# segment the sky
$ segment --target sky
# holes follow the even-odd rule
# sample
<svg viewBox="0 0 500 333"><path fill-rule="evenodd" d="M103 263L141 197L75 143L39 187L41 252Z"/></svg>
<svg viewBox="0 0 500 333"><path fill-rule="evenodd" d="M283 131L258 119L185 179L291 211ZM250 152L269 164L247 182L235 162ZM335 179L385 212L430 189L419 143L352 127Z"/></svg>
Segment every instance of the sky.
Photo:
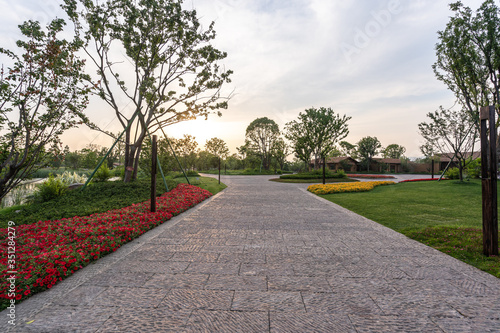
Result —
<svg viewBox="0 0 500 333"><path fill-rule="evenodd" d="M384 147L395 143L406 147L406 157L418 157L422 155L418 147L424 142L418 132L418 124L427 120L425 115L441 107L451 108L455 101L453 94L434 75L432 65L436 60L435 45L438 41L437 32L444 29L452 14L448 5L452 1L426 0L184 0L186 9L196 9L204 28L214 21L217 35L212 44L229 55L220 64L233 71L232 82L224 86L223 92L227 95L232 93L228 108L221 117L214 116L173 125L166 128L167 135L179 138L186 134L193 135L203 149L205 141L213 137L224 139L232 153L237 153L236 148L244 144L246 127L256 118L267 117L275 121L282 130L286 123L297 118L300 112L312 107L330 107L337 113L353 117L348 123L350 133L344 140L354 144L366 136L377 137ZM1 8L0 47L12 48L20 35L16 26L29 18L45 23L56 16L65 17L56 0L22 0L12 1L0 0ZM73 150L82 148L91 143L109 147L113 142L103 134L83 128L69 130L61 139ZM101 102L92 100L87 112L91 120L108 131L119 132L120 126L111 109ZM475 11L483 0L463 0L464 4Z"/></svg>

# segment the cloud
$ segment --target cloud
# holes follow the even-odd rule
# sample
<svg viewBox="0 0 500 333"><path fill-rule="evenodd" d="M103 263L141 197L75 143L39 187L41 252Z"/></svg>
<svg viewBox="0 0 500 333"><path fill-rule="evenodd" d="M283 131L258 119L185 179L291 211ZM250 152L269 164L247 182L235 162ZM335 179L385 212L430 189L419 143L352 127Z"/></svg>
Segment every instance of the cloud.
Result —
<svg viewBox="0 0 500 333"><path fill-rule="evenodd" d="M442 104L446 106L453 104L454 98L442 83L436 80L431 67L435 59L434 45L437 41L437 31L444 28L451 14L446 1L424 0L401 1L391 0L356 1L296 0L186 0L183 5L189 9L195 8L205 28L214 20L217 34L214 45L229 54L223 63L226 68L234 70L233 82L225 87L225 92L235 91L235 96L230 100L228 109L221 118L211 118L208 122L186 123L172 126L168 130L179 134L183 131L201 138L217 136L228 142L232 152L243 143L246 126L257 117L267 116L277 121L281 128L306 108L325 106L353 117L349 124L351 133L346 141L355 142L364 136L377 136L384 145L395 143L405 145L409 156L419 156L417 125L424 120L427 113L436 109ZM2 45L14 35L15 27L23 20L37 15L49 17L58 12L56 0L43 1L22 0L15 2L2 1ZM92 104L89 110L91 117L99 119L103 110L92 110ZM462 1L475 10L482 0Z"/></svg>

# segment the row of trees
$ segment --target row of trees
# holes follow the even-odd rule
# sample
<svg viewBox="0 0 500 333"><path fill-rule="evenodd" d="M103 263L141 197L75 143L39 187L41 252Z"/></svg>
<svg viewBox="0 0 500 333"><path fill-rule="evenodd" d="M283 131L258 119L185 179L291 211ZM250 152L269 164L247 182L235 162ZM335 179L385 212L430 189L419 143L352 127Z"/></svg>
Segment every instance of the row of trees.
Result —
<svg viewBox="0 0 500 333"><path fill-rule="evenodd" d="M355 159L359 159L369 168L372 159L380 153L386 158L400 159L407 149L397 144L392 144L384 148L376 137L364 137L355 145L343 140L349 133L347 122L352 118L345 115L336 114L331 108L320 107L307 109L299 114L298 118L286 124L284 131L280 132L279 127L274 121L266 117L256 119L247 127L245 144L237 149L245 159L252 159L260 162L262 168L268 170L271 165L277 165L282 169L287 157L293 153L296 159L301 161L309 169L309 163L313 160L315 169L319 168L319 161L325 157L349 156ZM284 137L289 143L285 142Z"/></svg>

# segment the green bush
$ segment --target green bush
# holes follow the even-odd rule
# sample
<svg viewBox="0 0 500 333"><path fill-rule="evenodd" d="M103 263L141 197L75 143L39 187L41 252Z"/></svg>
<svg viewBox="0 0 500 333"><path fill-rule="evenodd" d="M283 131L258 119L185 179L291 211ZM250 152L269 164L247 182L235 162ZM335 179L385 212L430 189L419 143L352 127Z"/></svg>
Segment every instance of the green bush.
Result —
<svg viewBox="0 0 500 333"><path fill-rule="evenodd" d="M479 178L481 173L481 159L479 158L475 160L474 160L467 164L466 169L467 175L471 178Z"/></svg>
<svg viewBox="0 0 500 333"><path fill-rule="evenodd" d="M322 179L323 175L323 174L322 170L315 170L310 172L304 173L293 174L283 175L280 176L280 179ZM326 178L330 179L334 179L345 178L346 176L345 172L342 170L334 173L328 170L326 170L325 175Z"/></svg>
<svg viewBox="0 0 500 333"><path fill-rule="evenodd" d="M452 179L459 179L459 169L456 167L455 167L447 170L445 174L447 178Z"/></svg>
<svg viewBox="0 0 500 333"><path fill-rule="evenodd" d="M33 194L31 200L35 202L46 202L53 199L57 198L65 194L68 190L68 185L63 181L62 177L56 177L51 173L48 178L43 182L37 186L37 190Z"/></svg>
<svg viewBox="0 0 500 333"><path fill-rule="evenodd" d="M105 163L101 165L95 174L93 178L94 181L97 182L104 182L108 180L108 179L112 177L112 174L110 170L106 164Z"/></svg>
<svg viewBox="0 0 500 333"><path fill-rule="evenodd" d="M336 173L339 179L340 178L345 178L346 176L346 174L344 170L342 169L340 169L336 171Z"/></svg>

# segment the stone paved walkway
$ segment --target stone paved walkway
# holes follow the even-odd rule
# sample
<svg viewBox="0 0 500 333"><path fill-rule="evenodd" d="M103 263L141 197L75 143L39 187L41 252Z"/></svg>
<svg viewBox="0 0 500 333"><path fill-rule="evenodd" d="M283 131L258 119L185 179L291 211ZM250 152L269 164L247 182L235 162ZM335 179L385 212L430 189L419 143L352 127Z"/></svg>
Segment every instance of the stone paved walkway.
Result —
<svg viewBox="0 0 500 333"><path fill-rule="evenodd" d="M276 332L500 332L500 280L306 192L304 185L282 184L267 181L268 177L233 176L222 179L229 187L217 196L151 231L112 254L85 268L50 290L37 295L18 305L16 311L18 325L13 329L8 325L5 311L1 313L0 331L33 332Z"/></svg>

